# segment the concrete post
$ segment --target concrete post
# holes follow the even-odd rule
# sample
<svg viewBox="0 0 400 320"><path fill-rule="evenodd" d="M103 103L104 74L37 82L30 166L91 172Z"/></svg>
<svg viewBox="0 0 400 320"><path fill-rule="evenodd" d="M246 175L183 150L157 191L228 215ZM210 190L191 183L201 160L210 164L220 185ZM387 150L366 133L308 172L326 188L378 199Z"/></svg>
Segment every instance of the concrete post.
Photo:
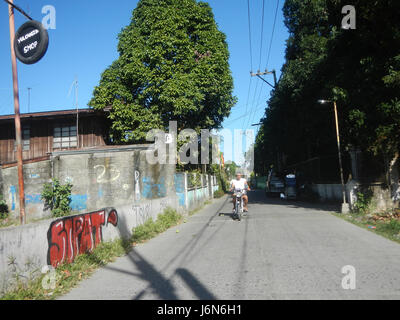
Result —
<svg viewBox="0 0 400 320"><path fill-rule="evenodd" d="M210 199L213 199L214 197L214 191L213 176L209 175L208 176L208 181L209 195Z"/></svg>
<svg viewBox="0 0 400 320"><path fill-rule="evenodd" d="M189 209L188 196L188 177L186 171L184 174L184 191L185 203L185 207L187 211Z"/></svg>

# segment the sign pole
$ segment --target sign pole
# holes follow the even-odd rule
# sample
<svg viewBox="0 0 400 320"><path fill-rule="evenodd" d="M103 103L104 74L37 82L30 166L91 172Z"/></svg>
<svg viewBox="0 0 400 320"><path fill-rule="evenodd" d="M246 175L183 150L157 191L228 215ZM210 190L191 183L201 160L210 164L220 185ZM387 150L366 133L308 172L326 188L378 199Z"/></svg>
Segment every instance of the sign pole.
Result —
<svg viewBox="0 0 400 320"><path fill-rule="evenodd" d="M17 161L18 175L19 193L20 215L20 223L24 225L26 221L25 216L25 197L24 190L23 167L23 163L21 137L21 129L20 114L19 97L18 78L16 56L14 49L15 26L14 19L14 15L13 0L9 0L8 8L9 10L9 18L10 40L11 58L12 66L13 88L14 103L15 121L16 141Z"/></svg>

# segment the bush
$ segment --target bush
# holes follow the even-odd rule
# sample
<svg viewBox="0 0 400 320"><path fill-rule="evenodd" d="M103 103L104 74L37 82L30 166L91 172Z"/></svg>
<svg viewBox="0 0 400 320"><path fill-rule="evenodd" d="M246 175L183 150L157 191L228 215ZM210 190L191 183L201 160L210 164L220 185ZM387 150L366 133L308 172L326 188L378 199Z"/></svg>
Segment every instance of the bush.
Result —
<svg viewBox="0 0 400 320"><path fill-rule="evenodd" d="M0 219L4 219L8 217L9 212L8 207L6 203L3 199L1 195L0 196Z"/></svg>
<svg viewBox="0 0 400 320"><path fill-rule="evenodd" d="M352 210L358 213L364 214L368 212L372 199L372 192L373 191L369 190L365 192L357 192L356 197L358 198L357 199Z"/></svg>
<svg viewBox="0 0 400 320"><path fill-rule="evenodd" d="M43 189L41 196L45 203L45 209L50 209L54 217L60 217L65 216L70 214L71 210L70 204L71 200L71 196L72 184L68 183L64 185L60 183L58 179L52 179L52 182L44 184Z"/></svg>

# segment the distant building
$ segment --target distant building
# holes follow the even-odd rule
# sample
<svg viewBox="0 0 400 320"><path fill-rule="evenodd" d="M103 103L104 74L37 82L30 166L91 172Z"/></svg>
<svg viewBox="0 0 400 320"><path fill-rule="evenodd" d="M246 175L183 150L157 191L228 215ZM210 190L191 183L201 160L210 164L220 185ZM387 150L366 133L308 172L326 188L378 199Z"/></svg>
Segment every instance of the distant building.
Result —
<svg viewBox="0 0 400 320"><path fill-rule="evenodd" d="M28 161L43 160L49 157L50 152L74 149L75 150L106 145L108 134L107 125L107 121L105 113L89 109L80 109L77 116L77 111L73 110L53 111L21 114L21 128L23 155L24 161ZM12 164L16 162L16 153L15 134L14 115L2 115L0 118L0 165ZM77 131L77 119L78 117L78 132Z"/></svg>

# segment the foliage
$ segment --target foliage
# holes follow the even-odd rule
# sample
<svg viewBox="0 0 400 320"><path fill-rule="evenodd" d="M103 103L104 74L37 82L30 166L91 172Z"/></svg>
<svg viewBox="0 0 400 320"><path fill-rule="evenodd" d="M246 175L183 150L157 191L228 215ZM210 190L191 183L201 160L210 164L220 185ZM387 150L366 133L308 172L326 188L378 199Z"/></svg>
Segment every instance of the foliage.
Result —
<svg viewBox="0 0 400 320"><path fill-rule="evenodd" d="M116 257L121 256L128 252L132 247L129 242L122 240L117 240L110 242L104 242L99 244L92 252L79 255L75 258L74 262L70 264L66 263L58 267L55 271L55 289L44 289L41 282L49 274L41 274L34 278L30 277L26 280L22 280L19 275L19 272L15 272L15 276L16 282L14 288L2 293L0 300L23 300L54 299L61 295L66 293L82 280L88 278L97 268L105 265L110 262L114 261Z"/></svg>
<svg viewBox="0 0 400 320"><path fill-rule="evenodd" d="M224 168L226 173L227 179L230 180L234 178L236 173L237 168L239 168L239 166L233 161L230 163L225 163L225 168Z"/></svg>
<svg viewBox="0 0 400 320"><path fill-rule="evenodd" d="M363 214L367 213L370 208L371 203L373 194L371 190L367 190L366 192L357 192L356 197L356 202L354 203L353 210L354 211L357 213L359 213Z"/></svg>
<svg viewBox="0 0 400 320"><path fill-rule="evenodd" d="M188 181L189 186L193 187L197 187L201 186L201 174L200 170L192 170L194 171L187 173Z"/></svg>
<svg viewBox="0 0 400 320"><path fill-rule="evenodd" d="M397 219L389 219L391 220L387 223L382 223L377 226L378 230L378 231L382 231L390 234L393 236L399 236L400 234L400 221Z"/></svg>
<svg viewBox="0 0 400 320"><path fill-rule="evenodd" d="M332 104L321 105L317 104L317 99L337 100L339 122L342 146L354 146L366 153L391 156L400 148L400 54L400 27L396 13L400 11L400 2L395 0L371 1L354 0L352 4L357 10L357 19L356 30L345 30L339 27L344 16L341 11L344 2L335 0L286 0L283 9L284 21L289 33L286 48L286 59L278 86L272 91L255 144L255 167L258 174L266 175L270 164L288 166L317 157L322 158L333 155L336 151L335 125ZM331 169L339 179L337 168L333 165Z"/></svg>
<svg viewBox="0 0 400 320"><path fill-rule="evenodd" d="M157 219L155 221L151 218L147 220L144 224L138 226L133 229L133 234L131 240L135 243L141 242L152 238L158 234L164 232L169 228L173 226L178 224L182 219L182 215L178 214L175 209L170 208L164 209L164 213L158 215Z"/></svg>
<svg viewBox="0 0 400 320"><path fill-rule="evenodd" d="M178 129L191 128L197 131L201 128L219 128L224 118L229 115L231 107L237 102L233 94L233 81L229 67L229 53L225 35L219 30L210 7L207 3L190 0L140 0L132 15L131 23L120 32L118 47L119 57L103 72L99 85L95 87L89 106L99 110L112 106L109 116L111 123L110 133L112 141L116 143L127 143L145 140L146 133L153 128L167 129L169 120L178 120Z"/></svg>
<svg viewBox="0 0 400 320"><path fill-rule="evenodd" d="M0 219L4 219L8 217L9 211L8 207L6 203L3 199L2 195L0 195Z"/></svg>
<svg viewBox="0 0 400 320"><path fill-rule="evenodd" d="M70 203L71 201L71 196L72 184L69 183L62 185L59 180L55 178L49 183L45 183L40 197L44 200L46 209L50 209L54 217L60 217L68 215L71 211Z"/></svg>
<svg viewBox="0 0 400 320"><path fill-rule="evenodd" d="M222 189L218 188L214 193L214 198L218 198L222 197L225 193Z"/></svg>
<svg viewBox="0 0 400 320"><path fill-rule="evenodd" d="M222 169L220 170L218 165L218 169L213 172L213 173L216 177L217 182L218 186L218 189L225 193L229 191L229 182L228 178L227 173L226 171Z"/></svg>

